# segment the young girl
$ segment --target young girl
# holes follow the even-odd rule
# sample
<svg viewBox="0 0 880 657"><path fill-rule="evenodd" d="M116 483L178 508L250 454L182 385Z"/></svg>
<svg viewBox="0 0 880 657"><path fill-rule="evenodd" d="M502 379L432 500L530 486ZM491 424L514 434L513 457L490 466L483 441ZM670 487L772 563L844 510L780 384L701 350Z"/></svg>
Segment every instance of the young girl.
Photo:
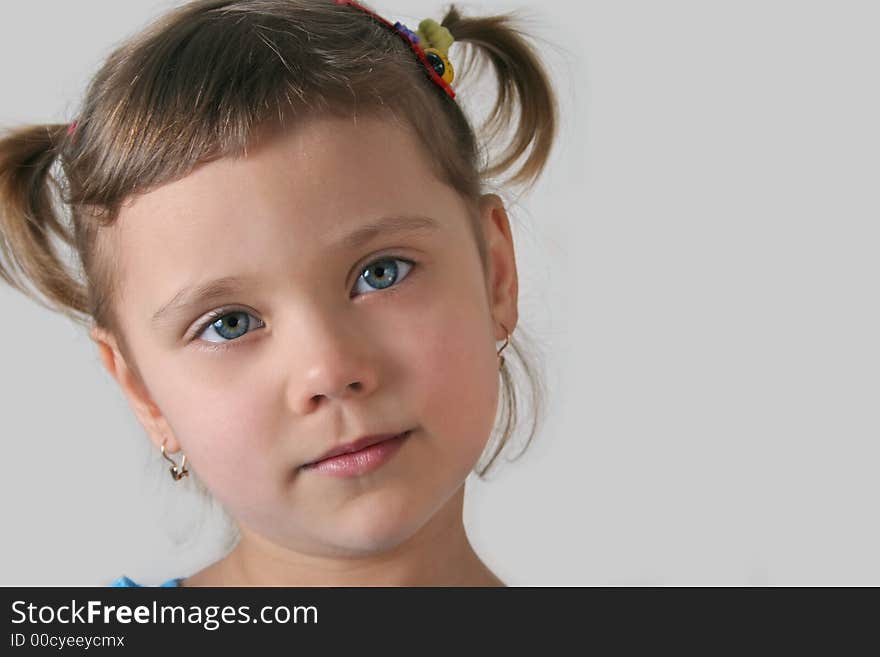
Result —
<svg viewBox="0 0 880 657"><path fill-rule="evenodd" d="M296 586L414 585L504 586L471 547L462 520L465 480L475 466L480 477L492 466L517 424L515 379L510 369L516 358L536 400L529 441L538 425L542 380L518 342L517 273L509 220L499 195L483 191L489 179L509 171L509 185L534 183L548 158L557 128L555 96L540 60L507 15L467 19L452 5L440 23L426 18L416 29L383 18L361 3L337 0L199 0L178 7L112 53L89 86L81 111L69 125L30 125L9 130L0 141L0 273L16 289L88 326L105 368L118 383L169 472L170 487L199 481L235 520L240 540L225 557L186 577L167 579L161 586L291 585ZM498 86L498 99L478 139L454 91L474 66L459 66L463 54L492 63ZM487 162L483 145L513 127L498 161ZM72 272L65 263L59 239L74 248L81 268ZM113 585L139 586L123 575ZM60 189L63 206L53 202L52 188ZM45 300L24 285L28 279Z"/></svg>

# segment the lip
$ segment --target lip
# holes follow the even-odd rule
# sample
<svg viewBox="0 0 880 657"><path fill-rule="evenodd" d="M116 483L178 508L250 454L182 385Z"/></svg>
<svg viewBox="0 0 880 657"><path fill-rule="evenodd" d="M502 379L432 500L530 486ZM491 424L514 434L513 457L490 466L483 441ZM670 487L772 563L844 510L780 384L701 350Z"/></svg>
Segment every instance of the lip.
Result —
<svg viewBox="0 0 880 657"><path fill-rule="evenodd" d="M301 466L299 470L319 472L336 477L347 477L363 475L376 469L390 460L412 433L412 429L398 434L384 434L380 436L369 436L327 453L332 455ZM362 448L352 451L344 451L333 456L332 451L338 451L365 444Z"/></svg>
<svg viewBox="0 0 880 657"><path fill-rule="evenodd" d="M332 448L313 461L305 464L305 466L311 466L323 460L331 458L335 456L356 452L372 445L402 436L403 434L407 434L412 430L407 430L396 434L391 433L370 435L359 438L354 441Z"/></svg>

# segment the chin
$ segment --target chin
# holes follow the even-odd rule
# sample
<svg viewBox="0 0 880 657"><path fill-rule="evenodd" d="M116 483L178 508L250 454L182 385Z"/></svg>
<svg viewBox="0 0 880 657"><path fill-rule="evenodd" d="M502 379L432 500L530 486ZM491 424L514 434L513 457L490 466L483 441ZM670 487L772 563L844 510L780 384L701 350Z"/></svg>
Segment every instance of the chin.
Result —
<svg viewBox="0 0 880 657"><path fill-rule="evenodd" d="M362 499L334 518L334 526L324 533L325 539L342 549L361 556L385 552L393 549L410 539L430 518L429 512L419 513L411 500L390 500L386 498L381 503L372 505Z"/></svg>

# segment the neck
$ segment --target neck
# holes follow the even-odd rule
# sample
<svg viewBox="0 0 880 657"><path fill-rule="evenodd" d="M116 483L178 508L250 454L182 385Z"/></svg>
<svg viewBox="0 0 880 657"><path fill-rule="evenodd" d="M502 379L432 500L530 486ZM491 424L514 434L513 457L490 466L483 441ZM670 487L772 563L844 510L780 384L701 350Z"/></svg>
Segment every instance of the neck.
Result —
<svg viewBox="0 0 880 657"><path fill-rule="evenodd" d="M440 510L415 534L403 543L384 553L354 558L337 558L294 552L242 528L240 541L227 556L184 581L181 586L306 586L338 587L343 586L506 586L480 559L469 543L462 521L464 490L464 484Z"/></svg>

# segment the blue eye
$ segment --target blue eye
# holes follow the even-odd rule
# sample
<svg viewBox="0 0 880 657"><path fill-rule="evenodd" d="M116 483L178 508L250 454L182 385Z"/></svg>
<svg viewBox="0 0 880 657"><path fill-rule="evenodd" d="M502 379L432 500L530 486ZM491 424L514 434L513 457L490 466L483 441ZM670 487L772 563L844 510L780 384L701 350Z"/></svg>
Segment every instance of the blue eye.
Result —
<svg viewBox="0 0 880 657"><path fill-rule="evenodd" d="M196 337L202 337L211 329L223 339L219 340L204 340L212 343L233 341L239 338L247 332L251 325L262 326L263 322L246 311L235 311L224 314L221 310L210 314L210 318L199 327ZM257 321L252 323L251 318Z"/></svg>
<svg viewBox="0 0 880 657"><path fill-rule="evenodd" d="M411 261L393 257L384 257L370 263L367 267L362 270L361 274L358 278L357 283L365 281L371 286L375 286L375 289L386 289L406 277L415 264ZM402 263L404 272L402 278L400 275L400 268L397 263Z"/></svg>
<svg viewBox="0 0 880 657"><path fill-rule="evenodd" d="M237 310L228 312L224 308L209 314L207 320L200 325L195 334L196 338L200 338L205 342L222 345L215 347L207 347L212 350L224 348L223 344L236 341L248 332L252 328L259 328L265 326L263 322L246 311ZM408 275L415 263L409 260L386 256L372 262L362 270L357 282L365 281L372 289L383 290L393 286ZM221 337L218 341L203 338L210 330L214 330L214 335ZM404 272L401 276L401 268Z"/></svg>

